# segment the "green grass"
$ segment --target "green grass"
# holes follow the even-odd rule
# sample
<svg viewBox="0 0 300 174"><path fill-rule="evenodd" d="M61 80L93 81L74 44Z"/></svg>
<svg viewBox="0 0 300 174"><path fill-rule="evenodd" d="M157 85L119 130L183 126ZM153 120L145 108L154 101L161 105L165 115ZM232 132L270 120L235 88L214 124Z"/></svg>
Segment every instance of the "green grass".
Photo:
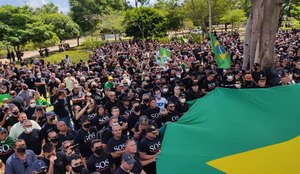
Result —
<svg viewBox="0 0 300 174"><path fill-rule="evenodd" d="M45 58L46 63L47 62L54 63L61 62L62 58L65 58L66 55L70 55L68 56L70 57L72 62L79 62L80 60L87 61L89 59L89 55L91 52L86 50L80 49L71 49L71 50L63 52L58 53L60 52L51 53L49 57Z"/></svg>

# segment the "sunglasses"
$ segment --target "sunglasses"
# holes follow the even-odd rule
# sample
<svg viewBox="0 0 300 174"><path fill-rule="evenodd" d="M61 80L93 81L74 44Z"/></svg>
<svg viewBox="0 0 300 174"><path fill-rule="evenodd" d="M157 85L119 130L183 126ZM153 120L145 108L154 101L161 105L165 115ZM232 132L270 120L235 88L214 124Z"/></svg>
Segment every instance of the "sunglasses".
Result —
<svg viewBox="0 0 300 174"><path fill-rule="evenodd" d="M171 107L171 105L168 107L173 108L176 106L172 105Z"/></svg>

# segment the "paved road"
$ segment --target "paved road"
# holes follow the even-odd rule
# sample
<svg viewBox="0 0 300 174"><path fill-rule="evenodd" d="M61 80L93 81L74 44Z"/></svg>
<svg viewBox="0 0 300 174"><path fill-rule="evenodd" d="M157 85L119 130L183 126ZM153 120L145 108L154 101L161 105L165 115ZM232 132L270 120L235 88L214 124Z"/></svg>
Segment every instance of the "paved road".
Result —
<svg viewBox="0 0 300 174"><path fill-rule="evenodd" d="M26 51L24 52L24 56L21 58L25 59L33 57L39 57L39 53L38 50L34 50L36 51ZM76 47L77 45L77 39L69 39L71 40L67 40L64 42L69 43L70 47ZM49 47L50 52L54 51L58 51L58 45L51 47ZM86 38L85 37L81 37L80 40L80 44L82 44L85 40ZM5 57L4 59L0 59L3 63L10 60L6 59Z"/></svg>

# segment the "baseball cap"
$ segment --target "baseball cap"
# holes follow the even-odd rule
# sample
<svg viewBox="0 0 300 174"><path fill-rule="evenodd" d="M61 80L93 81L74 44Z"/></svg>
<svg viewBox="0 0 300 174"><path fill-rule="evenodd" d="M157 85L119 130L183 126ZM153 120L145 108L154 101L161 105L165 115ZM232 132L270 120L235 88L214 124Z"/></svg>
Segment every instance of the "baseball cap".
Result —
<svg viewBox="0 0 300 174"><path fill-rule="evenodd" d="M133 156L133 155L128 152L125 152L122 156L122 160L123 160L129 164L131 165L135 163L136 161Z"/></svg>
<svg viewBox="0 0 300 174"><path fill-rule="evenodd" d="M3 127L0 127L0 133L5 132L7 133L7 129Z"/></svg>
<svg viewBox="0 0 300 174"><path fill-rule="evenodd" d="M112 76L108 76L108 80L113 80L113 77Z"/></svg>
<svg viewBox="0 0 300 174"><path fill-rule="evenodd" d="M35 161L32 165L32 171L38 172L47 171L47 167L48 168L43 160L39 160Z"/></svg>
<svg viewBox="0 0 300 174"><path fill-rule="evenodd" d="M57 115L52 111L50 111L46 113L46 117L55 116Z"/></svg>
<svg viewBox="0 0 300 174"><path fill-rule="evenodd" d="M155 126L154 125L150 125L150 126L146 128L145 132L147 133L151 132L155 134L157 133L157 130Z"/></svg>
<svg viewBox="0 0 300 174"><path fill-rule="evenodd" d="M91 120L89 116L87 115L83 115L80 120L81 124L82 123L86 121L90 121Z"/></svg>

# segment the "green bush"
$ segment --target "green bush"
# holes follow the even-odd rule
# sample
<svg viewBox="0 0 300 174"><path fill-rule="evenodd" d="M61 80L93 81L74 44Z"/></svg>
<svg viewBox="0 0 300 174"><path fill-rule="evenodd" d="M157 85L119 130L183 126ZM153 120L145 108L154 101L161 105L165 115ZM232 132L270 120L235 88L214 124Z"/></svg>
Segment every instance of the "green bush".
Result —
<svg viewBox="0 0 300 174"><path fill-rule="evenodd" d="M104 41L100 41L98 38L92 37L90 37L88 38L84 41L82 45L84 49L90 50L100 46L108 42Z"/></svg>
<svg viewBox="0 0 300 174"><path fill-rule="evenodd" d="M159 38L157 39L159 43L163 44L167 44L169 42L169 38L167 37L161 37L163 38Z"/></svg>
<svg viewBox="0 0 300 174"><path fill-rule="evenodd" d="M203 40L203 39L202 35L191 33L192 40L196 43L201 44Z"/></svg>

